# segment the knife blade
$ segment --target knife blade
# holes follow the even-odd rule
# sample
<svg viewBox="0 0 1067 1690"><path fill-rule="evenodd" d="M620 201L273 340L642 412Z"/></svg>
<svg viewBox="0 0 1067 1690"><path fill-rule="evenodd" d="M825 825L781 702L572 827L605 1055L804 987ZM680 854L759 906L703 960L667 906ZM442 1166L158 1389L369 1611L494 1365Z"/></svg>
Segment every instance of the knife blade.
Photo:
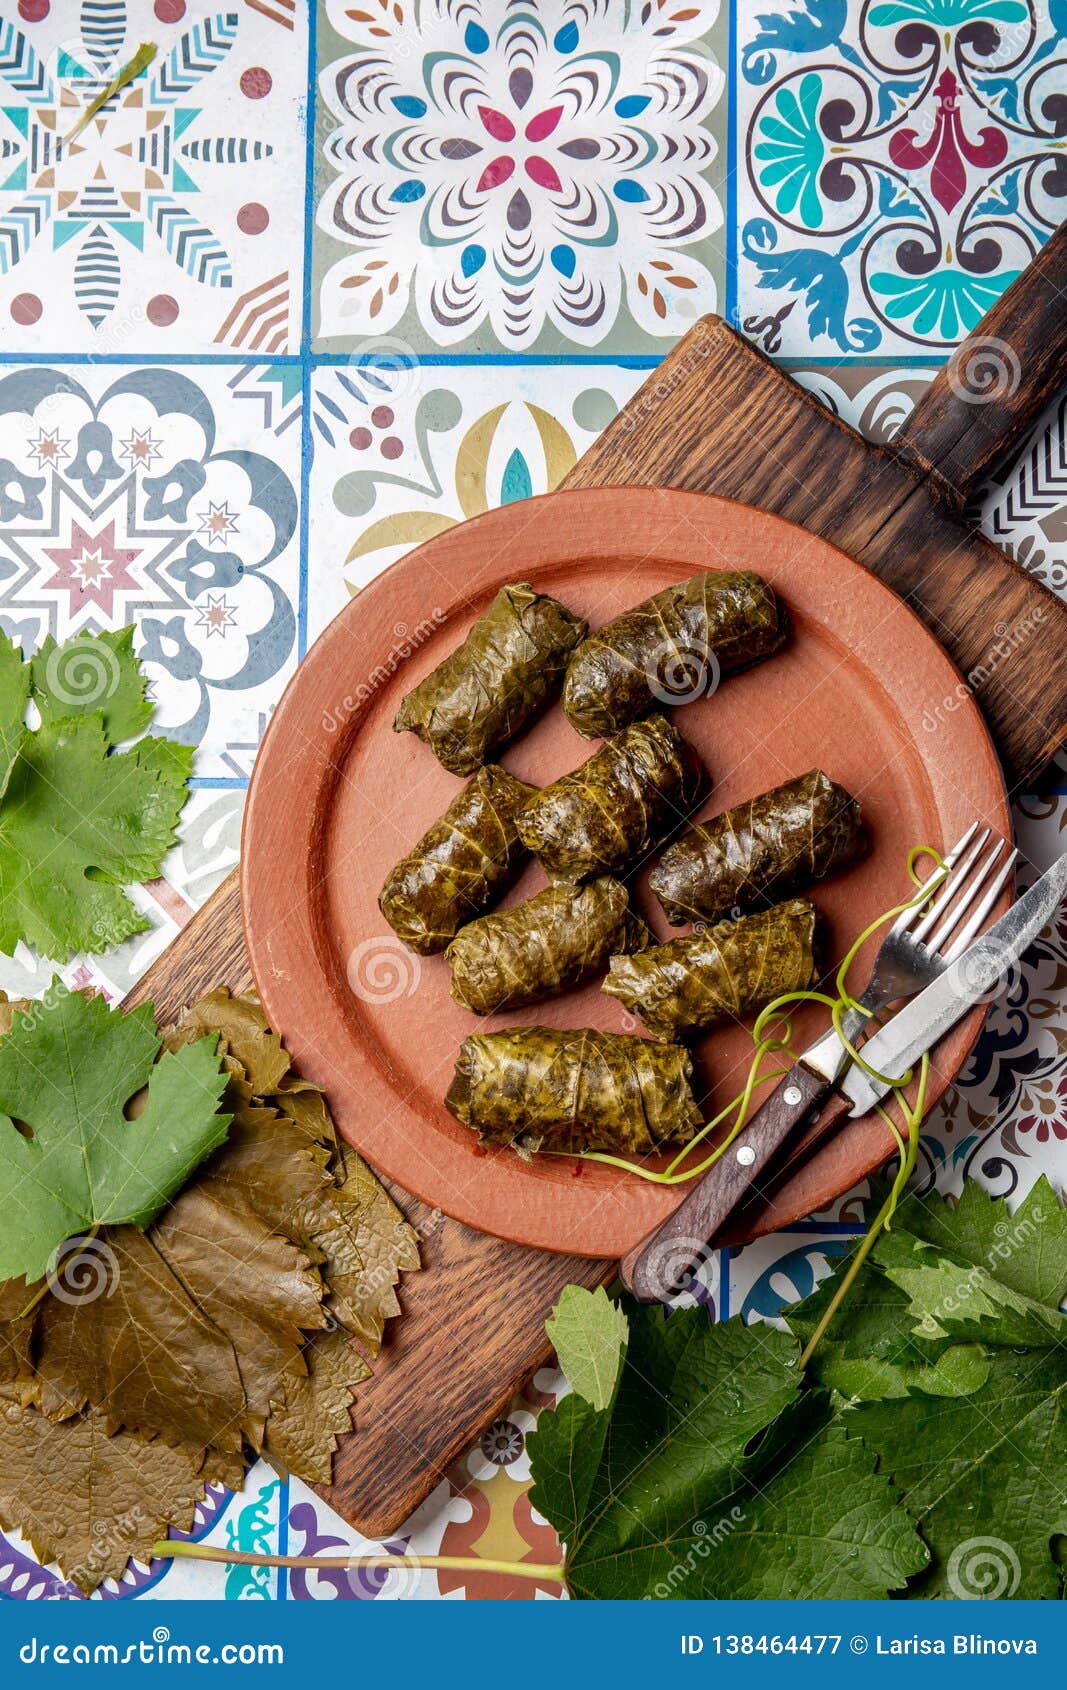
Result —
<svg viewBox="0 0 1067 1690"><path fill-rule="evenodd" d="M952 1027L989 993L1053 917L1067 894L1067 852L1030 888L1007 911L932 983L914 998L862 1046L863 1061L881 1073L900 1077ZM892 1089L854 1066L837 1083L851 1101L851 1116L863 1115Z"/></svg>

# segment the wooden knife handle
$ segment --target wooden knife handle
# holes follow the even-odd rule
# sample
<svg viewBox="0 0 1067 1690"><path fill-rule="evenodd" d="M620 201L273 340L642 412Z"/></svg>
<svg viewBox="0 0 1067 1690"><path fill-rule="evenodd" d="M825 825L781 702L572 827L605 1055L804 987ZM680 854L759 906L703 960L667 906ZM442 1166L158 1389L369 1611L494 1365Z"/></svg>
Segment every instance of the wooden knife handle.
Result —
<svg viewBox="0 0 1067 1690"><path fill-rule="evenodd" d="M930 384L894 441L894 450L910 467L929 479L930 487L942 502L956 509L963 507L994 470L1020 450L1033 423L1067 382L1067 225L1060 225L1034 260L994 304Z"/></svg>
<svg viewBox="0 0 1067 1690"><path fill-rule="evenodd" d="M739 1202L746 1196L793 1132L824 1100L831 1086L825 1078L799 1062L793 1066L730 1147L688 1194L672 1216L624 1257L619 1267L623 1286L642 1302L664 1301L680 1288L680 1282L701 1256ZM848 1112L848 1100L837 1097L830 1106L838 1116Z"/></svg>

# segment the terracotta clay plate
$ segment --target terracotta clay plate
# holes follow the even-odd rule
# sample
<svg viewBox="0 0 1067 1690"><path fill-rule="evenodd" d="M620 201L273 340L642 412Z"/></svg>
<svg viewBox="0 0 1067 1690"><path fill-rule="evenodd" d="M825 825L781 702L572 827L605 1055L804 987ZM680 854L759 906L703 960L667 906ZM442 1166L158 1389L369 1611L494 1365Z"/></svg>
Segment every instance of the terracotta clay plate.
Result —
<svg viewBox="0 0 1067 1690"><path fill-rule="evenodd" d="M451 1000L444 957L417 959L389 932L375 901L387 872L443 811L462 785L415 736L390 729L400 697L453 650L502 584L525 579L598 625L663 587L703 569L754 568L769 579L790 608L794 633L785 651L674 713L712 775L707 815L818 765L861 799L874 847L867 861L815 887L835 960L868 922L907 894L906 854L919 841L946 849L975 817L1005 835L1010 824L1000 770L985 727L949 659L904 604L871 574L825 542L771 515L722 499L666 490L629 488L567 492L508 506L447 531L413 551L362 590L321 636L293 678L271 722L256 764L243 826L242 889L248 953L262 1001L302 1072L325 1089L340 1130L372 1163L427 1203L481 1230L532 1246L609 1258L622 1254L670 1212L683 1195L602 1166L552 1156L525 1163L509 1150L485 1150L442 1107L458 1048L471 1030L537 1023L635 1030L622 1005L591 987L524 1011L479 1020ZM893 1148L884 1123L873 1117L849 1125L787 1187L759 1231L821 1208L878 1164ZM519 777L541 785L583 762L593 751L554 706L500 760ZM746 1027L711 1032L696 1048L698 1092L709 1113L736 1094L752 1054ZM958 1071L982 1023L978 1008L938 1047L931 1094L936 1099ZM532 861L508 898L518 902L546 883ZM662 937L669 931L640 878L637 905ZM823 1028L820 1011L798 1015L795 1038L808 1044Z"/></svg>

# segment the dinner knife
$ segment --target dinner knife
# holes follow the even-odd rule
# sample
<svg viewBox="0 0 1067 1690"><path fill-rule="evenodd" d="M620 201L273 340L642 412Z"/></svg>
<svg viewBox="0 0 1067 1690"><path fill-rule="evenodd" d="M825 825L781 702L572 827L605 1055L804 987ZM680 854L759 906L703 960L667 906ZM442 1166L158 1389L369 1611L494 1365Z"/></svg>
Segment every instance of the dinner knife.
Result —
<svg viewBox="0 0 1067 1690"><path fill-rule="evenodd" d="M640 1301L661 1301L673 1294L683 1273L701 1256L734 1209L794 1131L829 1095L829 1102L819 1118L818 1141L829 1134L847 1116L865 1115L891 1088L855 1066L842 1071L840 1050L823 1038L802 1055L722 1158L705 1174L665 1223L631 1250L619 1265L623 1285ZM1056 912L1067 893L1067 857L1067 852L982 936L863 1045L864 1062L882 1074L901 1076L976 1003L987 996Z"/></svg>

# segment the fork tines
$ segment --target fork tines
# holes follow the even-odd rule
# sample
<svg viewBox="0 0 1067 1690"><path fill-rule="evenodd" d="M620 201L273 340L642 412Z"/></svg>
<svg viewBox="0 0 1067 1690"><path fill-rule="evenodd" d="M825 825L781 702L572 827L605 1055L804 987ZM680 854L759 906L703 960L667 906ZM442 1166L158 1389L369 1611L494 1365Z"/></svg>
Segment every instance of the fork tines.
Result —
<svg viewBox="0 0 1067 1690"><path fill-rule="evenodd" d="M1019 852L1013 848L1002 858L1007 843L987 828L979 834L976 822L971 825L944 859L946 874L928 910L919 905L902 913L891 930L895 934L907 933L912 942L923 942L930 952L941 953L947 965L962 953L981 930L1014 866Z"/></svg>

